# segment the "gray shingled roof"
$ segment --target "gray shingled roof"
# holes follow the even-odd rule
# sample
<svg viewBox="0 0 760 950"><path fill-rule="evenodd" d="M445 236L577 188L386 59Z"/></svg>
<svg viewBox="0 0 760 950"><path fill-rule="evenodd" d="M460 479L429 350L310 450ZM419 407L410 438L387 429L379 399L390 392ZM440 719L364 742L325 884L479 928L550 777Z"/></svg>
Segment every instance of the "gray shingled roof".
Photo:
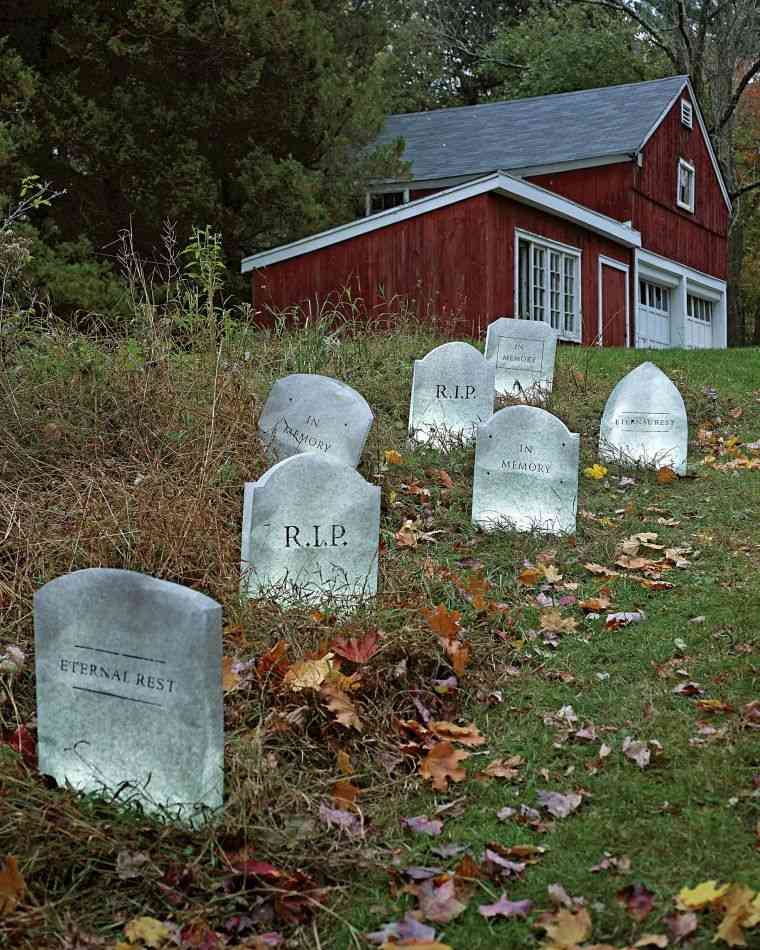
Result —
<svg viewBox="0 0 760 950"><path fill-rule="evenodd" d="M414 180L438 179L560 163L636 152L653 126L687 81L686 75L659 80L532 98L390 116L376 141L377 145L391 143L400 137L405 140L404 159L412 163L411 175Z"/></svg>

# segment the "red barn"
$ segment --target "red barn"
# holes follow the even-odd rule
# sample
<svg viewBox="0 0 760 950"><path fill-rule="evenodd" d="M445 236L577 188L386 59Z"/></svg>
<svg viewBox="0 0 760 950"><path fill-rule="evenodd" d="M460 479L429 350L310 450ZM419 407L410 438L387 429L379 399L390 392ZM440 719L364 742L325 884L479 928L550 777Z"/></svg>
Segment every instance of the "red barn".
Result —
<svg viewBox="0 0 760 950"><path fill-rule="evenodd" d="M565 341L639 347L726 347L726 249L731 203L688 77L680 77L571 93L390 117L376 144L403 139L410 178L373 183L365 218L244 259L241 270L251 273L253 301L257 311L303 306L312 309L347 289L371 308L387 307L401 298L421 316L444 316L456 333L478 336L497 315L548 321Z"/></svg>

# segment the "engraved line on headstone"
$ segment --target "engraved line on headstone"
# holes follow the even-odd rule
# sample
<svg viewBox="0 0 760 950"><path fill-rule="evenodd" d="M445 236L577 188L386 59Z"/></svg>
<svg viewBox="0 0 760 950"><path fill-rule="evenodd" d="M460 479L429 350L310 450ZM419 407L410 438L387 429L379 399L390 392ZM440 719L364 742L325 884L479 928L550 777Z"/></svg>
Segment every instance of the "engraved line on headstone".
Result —
<svg viewBox="0 0 760 950"><path fill-rule="evenodd" d="M72 686L72 689L111 697L137 703L139 703L163 708L163 704L134 698L99 690L76 686Z"/></svg>
<svg viewBox="0 0 760 950"><path fill-rule="evenodd" d="M168 661L161 659L144 657L132 654L113 651L101 648L92 647L88 645L74 644L75 648L90 650L94 652L102 652L107 654L125 657L149 662L153 662L162 664L166 664Z"/></svg>
<svg viewBox="0 0 760 950"><path fill-rule="evenodd" d="M541 369L543 362L545 341L533 341L518 337L501 334L498 338L499 344L497 348L497 366L508 368L512 367L521 369L525 372L537 377L542 376ZM514 348L511 353L504 353L500 344L507 340L515 341ZM530 347L532 353L526 353L524 357L516 354L517 345ZM538 369L529 369L525 364L529 362L538 364Z"/></svg>

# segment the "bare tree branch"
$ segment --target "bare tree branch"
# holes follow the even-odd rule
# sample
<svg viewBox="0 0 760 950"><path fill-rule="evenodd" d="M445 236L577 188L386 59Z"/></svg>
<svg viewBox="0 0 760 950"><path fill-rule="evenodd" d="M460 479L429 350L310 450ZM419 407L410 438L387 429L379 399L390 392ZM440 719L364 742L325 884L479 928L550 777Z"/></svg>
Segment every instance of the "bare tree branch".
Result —
<svg viewBox="0 0 760 950"><path fill-rule="evenodd" d="M743 92L756 75L760 75L760 56L750 66L740 80L728 104L716 126L716 130L719 132L723 129L730 119L735 111Z"/></svg>
<svg viewBox="0 0 760 950"><path fill-rule="evenodd" d="M678 0L677 6L678 12L678 29L683 39L690 63L692 59L692 46L690 37L686 25L686 21L687 15L684 0Z"/></svg>
<svg viewBox="0 0 760 950"><path fill-rule="evenodd" d="M760 187L760 179L759 179L742 186L729 193L732 200L733 200L744 194Z"/></svg>
<svg viewBox="0 0 760 950"><path fill-rule="evenodd" d="M614 10L627 16L636 22L645 30L653 44L664 52L673 65L677 68L682 67L677 54L651 22L645 19L634 10L628 7L623 0L578 0L586 5L599 6Z"/></svg>

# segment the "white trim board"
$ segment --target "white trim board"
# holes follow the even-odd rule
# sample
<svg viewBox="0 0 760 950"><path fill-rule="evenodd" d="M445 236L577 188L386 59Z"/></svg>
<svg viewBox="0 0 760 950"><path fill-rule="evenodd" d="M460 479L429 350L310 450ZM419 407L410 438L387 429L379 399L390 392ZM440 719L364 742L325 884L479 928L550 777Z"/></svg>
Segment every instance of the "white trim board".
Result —
<svg viewBox="0 0 760 950"><path fill-rule="evenodd" d="M628 264L613 259L600 254L598 258L598 346L604 346L603 331L603 284L602 269L604 265L625 272L625 347L630 348L630 269Z"/></svg>
<svg viewBox="0 0 760 950"><path fill-rule="evenodd" d="M493 174L399 206L279 247L243 258L240 269L244 273L318 250L485 193L499 194L581 226L629 248L641 248L641 237L639 232L615 220L542 188L501 172Z"/></svg>

